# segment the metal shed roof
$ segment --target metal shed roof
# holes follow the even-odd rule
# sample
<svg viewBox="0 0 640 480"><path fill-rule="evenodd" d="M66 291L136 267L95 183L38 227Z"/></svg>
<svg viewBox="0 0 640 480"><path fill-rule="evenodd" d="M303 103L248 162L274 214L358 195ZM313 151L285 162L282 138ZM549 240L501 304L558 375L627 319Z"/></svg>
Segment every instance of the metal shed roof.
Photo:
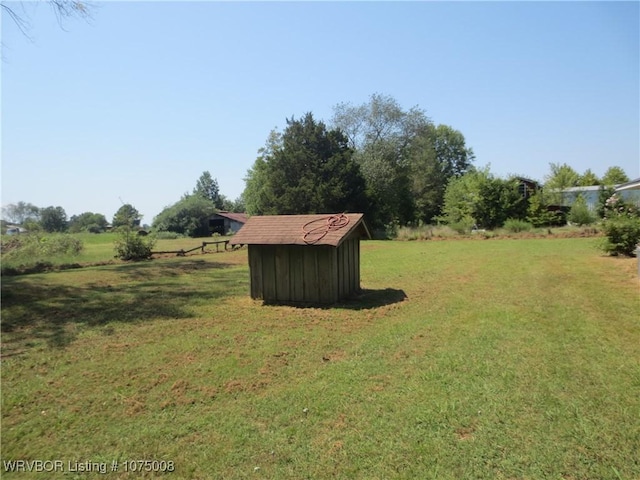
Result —
<svg viewBox="0 0 640 480"><path fill-rule="evenodd" d="M635 190L640 189L640 178L637 178L633 180L616 186L616 191Z"/></svg>
<svg viewBox="0 0 640 480"><path fill-rule="evenodd" d="M234 236L230 243L232 245L246 244L265 245L327 245L337 247L352 233L360 229L361 235L365 238L371 238L363 219L363 213L347 213L345 214L283 215L261 216L251 216L242 228Z"/></svg>

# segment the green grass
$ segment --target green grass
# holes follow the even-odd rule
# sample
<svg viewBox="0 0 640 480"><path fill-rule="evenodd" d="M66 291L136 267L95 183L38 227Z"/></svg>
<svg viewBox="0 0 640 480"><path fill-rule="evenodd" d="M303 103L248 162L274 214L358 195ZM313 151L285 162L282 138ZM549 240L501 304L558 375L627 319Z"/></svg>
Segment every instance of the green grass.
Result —
<svg viewBox="0 0 640 480"><path fill-rule="evenodd" d="M3 257L2 262L3 272L13 273L13 271L26 272L62 269L71 266L76 267L89 265L112 264L123 263L115 257L114 243L119 237L119 233L103 233L99 234L85 233L77 233L72 236L82 241L84 248L78 255L64 255L32 257L33 256ZM153 251L189 250L202 245L202 241L214 241L214 238L181 238L169 240L167 239L157 240ZM216 249L215 245L208 245L204 251L213 253ZM193 254L200 254L199 249ZM222 240L226 237L218 237Z"/></svg>
<svg viewBox="0 0 640 480"><path fill-rule="evenodd" d="M508 239L428 242L364 242L362 248L362 297L330 308L267 307L249 298L245 251L2 278L2 459L93 461L152 459L175 462L176 470L168 478L540 479L640 479L640 302L636 260L603 257L592 239ZM108 478L153 478L154 474L128 474L121 469ZM2 473L9 478L43 478L43 474ZM105 478L98 474L76 477Z"/></svg>

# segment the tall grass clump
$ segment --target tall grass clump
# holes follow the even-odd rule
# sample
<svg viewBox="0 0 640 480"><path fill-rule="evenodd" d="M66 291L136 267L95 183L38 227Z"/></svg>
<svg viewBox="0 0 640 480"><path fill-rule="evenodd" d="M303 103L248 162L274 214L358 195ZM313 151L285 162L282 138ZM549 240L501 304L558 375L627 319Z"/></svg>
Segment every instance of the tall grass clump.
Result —
<svg viewBox="0 0 640 480"><path fill-rule="evenodd" d="M523 220L510 218L510 219L506 220L503 226L504 229L511 233L515 233L526 232L530 231L533 227L532 224Z"/></svg>
<svg viewBox="0 0 640 480"><path fill-rule="evenodd" d="M433 232L431 227L426 225L422 225L417 227L409 227L407 226L398 228L397 233L395 238L398 240L408 241L423 240L428 240L433 236Z"/></svg>

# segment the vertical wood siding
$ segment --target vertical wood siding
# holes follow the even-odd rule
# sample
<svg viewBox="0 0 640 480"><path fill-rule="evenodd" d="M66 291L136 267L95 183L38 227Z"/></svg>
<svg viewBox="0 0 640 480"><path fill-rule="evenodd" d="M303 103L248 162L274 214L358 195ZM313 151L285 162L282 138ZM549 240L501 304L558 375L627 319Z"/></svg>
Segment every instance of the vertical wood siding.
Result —
<svg viewBox="0 0 640 480"><path fill-rule="evenodd" d="M275 245L249 245L249 258L251 289L251 297L269 302L298 303L316 303L329 304L352 295L360 289L359 257L360 251L359 239L355 237L346 240L337 248L329 246Z"/></svg>

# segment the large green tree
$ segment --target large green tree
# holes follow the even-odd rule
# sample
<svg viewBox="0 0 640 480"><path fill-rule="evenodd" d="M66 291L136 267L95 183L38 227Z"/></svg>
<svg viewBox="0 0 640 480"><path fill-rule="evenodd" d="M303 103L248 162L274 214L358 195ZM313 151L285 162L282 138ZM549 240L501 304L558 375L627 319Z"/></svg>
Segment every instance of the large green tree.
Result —
<svg viewBox="0 0 640 480"><path fill-rule="evenodd" d="M441 214L446 186L452 178L458 178L473 168L471 162L475 159L472 149L466 147L464 136L458 131L447 125L430 126L417 135L411 143L410 154L409 174L411 182L411 190L415 203L415 218L421 222L428 223Z"/></svg>
<svg viewBox="0 0 640 480"><path fill-rule="evenodd" d="M415 221L428 222L441 213L445 188L450 179L462 175L470 169L474 158L473 151L466 146L464 136L458 131L447 125L435 125L418 106L405 111L391 96L373 94L367 103L355 106L347 103L338 104L334 108L333 124L345 132L349 140L349 144L355 151L354 158L360 165L367 184L367 190L373 206L373 218L369 221L377 227L391 223L407 224Z"/></svg>
<svg viewBox="0 0 640 480"><path fill-rule="evenodd" d="M40 219L39 223L42 229L48 232L62 232L66 231L68 227L67 220L67 216L65 210L59 206L56 207L50 206L40 210Z"/></svg>
<svg viewBox="0 0 640 480"><path fill-rule="evenodd" d="M570 188L579 186L580 182L580 174L566 163L550 163L550 174L545 177L544 187L550 202L557 205L562 205L564 201L563 195L560 191Z"/></svg>
<svg viewBox="0 0 640 480"><path fill-rule="evenodd" d="M340 103L334 107L333 125L345 133L349 141L349 146L355 151L354 158L360 166L366 182L368 195L372 202L372 217L369 222L378 227L391 223L405 224L413 220L415 207L411 187L409 150L412 142L416 136L430 126L431 122L423 111L415 107L407 111L403 110L396 100L389 96L373 93L367 103L355 106L348 103Z"/></svg>
<svg viewBox="0 0 640 480"><path fill-rule="evenodd" d="M195 187L193 193L209 200L216 209L223 209L223 198L220 194L219 187L217 180L211 176L210 171L205 171L199 178Z"/></svg>
<svg viewBox="0 0 640 480"><path fill-rule="evenodd" d="M353 150L349 147L347 138L339 129L328 130L323 122L316 121L311 113L307 113L300 119L286 119L287 126L282 135L272 131L265 147L245 178L246 186L243 196L249 214L291 214L330 213L348 211L363 211L368 207L365 192L365 182L358 165L353 159Z"/></svg>
<svg viewBox="0 0 640 480"><path fill-rule="evenodd" d="M167 207L154 218L153 224L153 228L158 231L169 231L193 237L210 236L208 218L217 211L210 200L198 194L193 195L186 195L180 200L171 206Z"/></svg>
<svg viewBox="0 0 640 480"><path fill-rule="evenodd" d="M35 205L20 200L19 202L2 207L2 216L5 221L22 226L27 220L37 221L40 216L40 209Z"/></svg>
<svg viewBox="0 0 640 480"><path fill-rule="evenodd" d="M611 186L623 183L630 181L628 176L621 167L613 166L608 168L603 177L602 180L603 185Z"/></svg>
<svg viewBox="0 0 640 480"><path fill-rule="evenodd" d="M580 182L580 177L579 173L566 163L561 164L559 163L550 163L550 174L545 177L545 188L549 189L560 190L578 186Z"/></svg>
<svg viewBox="0 0 640 480"><path fill-rule="evenodd" d="M591 169L587 169L579 178L578 182L578 186L596 186L601 184L601 180L597 176Z"/></svg>
<svg viewBox="0 0 640 480"><path fill-rule="evenodd" d="M85 212L79 215L73 215L69 221L69 229L72 233L86 231L93 233L100 233L105 231L108 224L106 217L102 214L90 212Z"/></svg>
<svg viewBox="0 0 640 480"><path fill-rule="evenodd" d="M114 228L119 227L126 227L131 228L139 225L142 218L142 216L135 207L130 204L123 204L118 210L115 214L112 221L112 225Z"/></svg>
<svg viewBox="0 0 640 480"><path fill-rule="evenodd" d="M502 226L507 219L511 218L522 219L526 217L528 204L527 200L523 198L519 191L519 182L514 179L503 179L495 177L487 167L468 172L460 177L452 179L446 188L443 207L444 219L451 225L462 224L469 227L474 225L480 228L492 229Z"/></svg>

